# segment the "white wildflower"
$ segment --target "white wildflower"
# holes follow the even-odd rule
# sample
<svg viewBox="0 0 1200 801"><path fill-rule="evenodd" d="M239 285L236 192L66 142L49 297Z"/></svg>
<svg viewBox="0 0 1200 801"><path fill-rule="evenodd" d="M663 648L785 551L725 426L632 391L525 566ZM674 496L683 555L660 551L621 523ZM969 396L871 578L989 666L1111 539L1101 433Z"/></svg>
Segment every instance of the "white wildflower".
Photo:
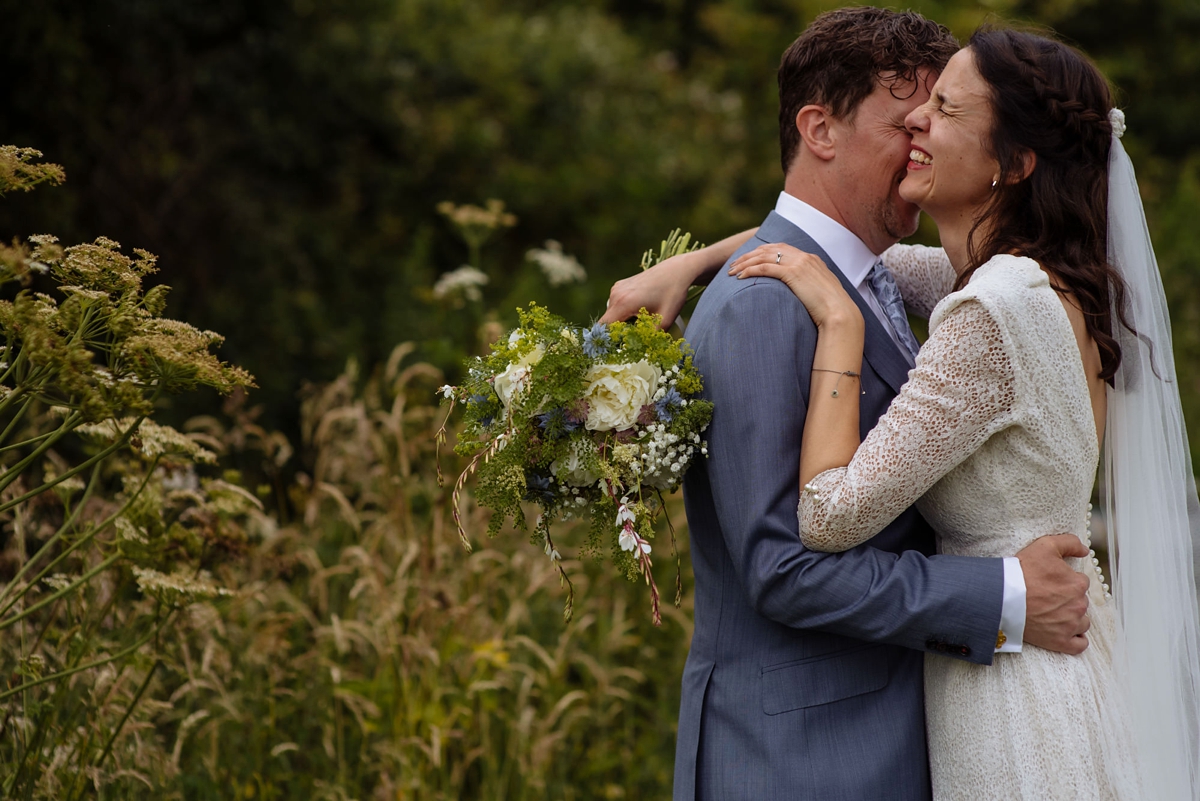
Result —
<svg viewBox="0 0 1200 801"><path fill-rule="evenodd" d="M573 256L564 253L560 243L553 240L546 240L544 249L532 249L527 252L527 258L537 264L542 270L551 286L558 286L570 283L585 281L587 276L585 269Z"/></svg>
<svg viewBox="0 0 1200 801"><path fill-rule="evenodd" d="M438 392L442 394L443 398L448 399L452 398L454 393L454 387L447 384L439 388Z"/></svg>
<svg viewBox="0 0 1200 801"><path fill-rule="evenodd" d="M637 539L630 530L627 529L622 531L619 537L619 545L623 551L634 551L637 546Z"/></svg>
<svg viewBox="0 0 1200 801"><path fill-rule="evenodd" d="M185 605L222 596L232 595L231 591L213 584L208 575L203 571L195 577L184 573L165 574L149 568L134 567L133 572L140 590L145 594L170 605Z"/></svg>
<svg viewBox="0 0 1200 801"><path fill-rule="evenodd" d="M622 550L631 552L639 549L642 553L649 554L652 550L650 545L647 541L636 534L629 525L619 534L619 544Z"/></svg>
<svg viewBox="0 0 1200 801"><path fill-rule="evenodd" d="M107 300L109 296L108 292L86 288L81 286L63 286L59 288L66 294L73 294L87 300Z"/></svg>
<svg viewBox="0 0 1200 801"><path fill-rule="evenodd" d="M162 455L181 455L199 463L212 464L216 463L216 454L200 446L196 440L169 426L161 425L150 420L142 420L131 442L136 449L146 456L151 457ZM134 418L124 418L104 421L100 423L80 425L76 430L80 433L113 442L134 424Z"/></svg>
<svg viewBox="0 0 1200 801"><path fill-rule="evenodd" d="M545 347L539 344L528 353L516 361L508 365L505 371L496 376L493 382L493 387L506 411L517 393L523 388L528 379L531 370L542 358L545 352Z"/></svg>
<svg viewBox="0 0 1200 801"><path fill-rule="evenodd" d="M74 578L62 573L56 573L43 579L42 582L55 591L60 591L65 589L72 584Z"/></svg>
<svg viewBox="0 0 1200 801"><path fill-rule="evenodd" d="M622 498L618 508L618 512L615 525L622 526L626 523L634 523L636 519L635 516L628 506L628 498Z"/></svg>
<svg viewBox="0 0 1200 801"><path fill-rule="evenodd" d="M433 288L433 295L437 298L445 298L459 291L468 301L479 301L483 298L479 288L490 281L485 273L469 265L463 265L457 269L444 274L438 279Z"/></svg>
<svg viewBox="0 0 1200 801"><path fill-rule="evenodd" d="M144 532L139 529L130 521L124 517L118 517L115 522L115 528L119 540L143 544L148 544L148 540Z"/></svg>
<svg viewBox="0 0 1200 801"><path fill-rule="evenodd" d="M200 480L193 466L189 464L181 468L177 467L165 468L161 466L158 471L161 477L161 488L168 493L185 492L197 492L200 488Z"/></svg>

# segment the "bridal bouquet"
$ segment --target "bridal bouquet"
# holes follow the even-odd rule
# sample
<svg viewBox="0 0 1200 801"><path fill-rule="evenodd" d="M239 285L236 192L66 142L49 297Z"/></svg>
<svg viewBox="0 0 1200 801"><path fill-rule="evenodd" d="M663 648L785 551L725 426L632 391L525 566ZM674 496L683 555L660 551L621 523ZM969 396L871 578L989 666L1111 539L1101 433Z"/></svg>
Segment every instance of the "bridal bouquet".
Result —
<svg viewBox="0 0 1200 801"><path fill-rule="evenodd" d="M563 615L570 620L574 594L550 530L553 522L582 516L590 523L581 551L597 556L609 545L615 566L632 580L642 577L650 588L654 623L660 625L659 595L650 570L654 523L662 509L662 493L676 489L693 458L708 453L702 434L711 419L712 403L696 399L702 385L686 343L659 329L660 317L643 311L634 322L575 327L533 303L518 311L520 326L492 346L492 355L469 360L463 384L441 388L445 399L466 409L455 452L472 458L454 487L454 515L463 544L471 550L458 510L466 477L477 473L476 501L493 512L487 534L494 536L509 517L518 528L526 528L525 502L538 507L532 538L556 565L569 589Z"/></svg>

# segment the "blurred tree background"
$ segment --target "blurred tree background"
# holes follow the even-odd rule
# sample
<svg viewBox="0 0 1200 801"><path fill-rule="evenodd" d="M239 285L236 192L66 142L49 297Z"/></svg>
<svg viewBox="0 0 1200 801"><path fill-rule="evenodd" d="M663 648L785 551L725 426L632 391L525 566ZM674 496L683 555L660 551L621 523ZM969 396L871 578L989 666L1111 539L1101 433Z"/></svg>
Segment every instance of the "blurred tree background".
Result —
<svg viewBox="0 0 1200 801"><path fill-rule="evenodd" d="M177 797L453 797L662 798L669 788L680 672L690 630L689 601L657 632L645 622L639 591L586 565L579 622L563 627L551 575L525 544L490 546L468 557L457 550L432 465L433 387L481 347L479 338L515 321L514 307L534 299L580 324L600 314L612 281L637 269L640 254L677 226L708 242L759 222L780 190L775 73L780 53L816 14L843 3L808 0L2 0L0 143L38 148L67 170L65 187L0 200L0 241L46 232L73 244L104 235L160 256L158 280L173 287L167 314L227 336L221 356L256 375L255 414L235 405L222 423L209 416L199 427L240 468L261 456L266 468L250 470L279 531L252 542L243 564L218 578L240 593L233 605L207 607L160 657L169 667L147 692L146 726L156 727L163 773ZM1118 90L1173 313L1176 357L1194 450L1200 443L1200 178L1200 49L1198 0L915 0L909 6L947 25L962 39L989 17L1047 25L1094 57ZM495 197L513 216L474 257L438 204L484 204ZM588 280L552 284L529 252L552 239L583 264ZM489 276L478 295L434 292L437 282L467 263ZM215 398L197 395L163 411L176 422L214 411Z"/></svg>
<svg viewBox="0 0 1200 801"><path fill-rule="evenodd" d="M226 356L256 373L270 421L294 430L300 383L331 379L351 356L375 365L400 341L420 341L423 356L450 368L468 345L427 292L440 274L464 264L467 255L435 210L437 202L503 199L520 223L492 246L484 305L507 311L528 298L546 302L580 323L599 312L611 281L635 269L638 254L678 225L707 242L760 220L779 187L774 69L781 51L814 15L838 3L803 0L211 0L3 1L5 37L0 66L8 77L0 141L39 148L68 171L67 188L0 205L0 237L50 231L68 241L86 241L101 233L161 255L162 281L173 286L171 313L227 334ZM911 5L964 37L988 15L1049 25L1094 56L1118 88L1130 121L1129 145L1139 166L1176 315L1179 359L1185 366L1200 359L1193 216L1197 200L1197 145L1200 5L1192 0L922 0ZM548 288L522 254L554 238L590 270L586 285ZM1191 377L1185 391L1192 420L1200 420L1200 392Z"/></svg>

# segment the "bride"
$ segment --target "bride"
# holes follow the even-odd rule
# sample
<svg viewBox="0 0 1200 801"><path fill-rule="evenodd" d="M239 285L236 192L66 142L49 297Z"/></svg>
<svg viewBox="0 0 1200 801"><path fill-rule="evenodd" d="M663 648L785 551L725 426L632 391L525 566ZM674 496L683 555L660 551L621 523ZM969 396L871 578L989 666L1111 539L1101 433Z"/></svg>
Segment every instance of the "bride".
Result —
<svg viewBox="0 0 1200 801"><path fill-rule="evenodd" d="M1083 56L1065 45L1028 33L984 28L950 61L926 103L907 116L913 154L899 194L928 213L938 226L944 250L898 245L883 254L910 308L930 315L929 335L899 396L860 445L857 380L862 367L864 321L858 307L819 258L782 244L763 245L739 258L729 270L740 278L767 276L783 280L806 306L819 332L800 462L800 534L807 548L844 551L869 539L913 502L935 529L942 552L978 556L1010 555L1044 533L1071 532L1086 540L1091 491L1103 443L1115 580L1111 593L1096 558L1078 567L1091 575L1089 648L1077 657L1030 647L985 667L932 654L926 656L926 714L933 788L936 798L1200 799L1200 644L1192 544L1193 524L1200 516L1175 381L1166 306L1130 163L1119 141L1124 125L1101 74ZM649 306L674 313L696 265L711 272L734 251L742 235L613 289L617 308L656 294ZM656 295L664 279L672 285L665 301Z"/></svg>

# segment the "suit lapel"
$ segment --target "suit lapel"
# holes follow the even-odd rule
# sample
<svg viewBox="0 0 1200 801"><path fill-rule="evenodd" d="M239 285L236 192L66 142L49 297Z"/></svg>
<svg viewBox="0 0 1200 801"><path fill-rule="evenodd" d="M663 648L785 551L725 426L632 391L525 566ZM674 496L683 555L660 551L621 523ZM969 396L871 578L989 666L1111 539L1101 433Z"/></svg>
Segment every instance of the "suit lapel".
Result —
<svg viewBox="0 0 1200 801"><path fill-rule="evenodd" d="M899 393L902 386L907 380L910 365L901 353L889 334L854 286L850 284L839 268L832 270L861 311L865 323L864 338L864 359L895 393ZM818 256L829 265L836 265L826 252L803 231L772 210L756 235L764 243L782 242Z"/></svg>

